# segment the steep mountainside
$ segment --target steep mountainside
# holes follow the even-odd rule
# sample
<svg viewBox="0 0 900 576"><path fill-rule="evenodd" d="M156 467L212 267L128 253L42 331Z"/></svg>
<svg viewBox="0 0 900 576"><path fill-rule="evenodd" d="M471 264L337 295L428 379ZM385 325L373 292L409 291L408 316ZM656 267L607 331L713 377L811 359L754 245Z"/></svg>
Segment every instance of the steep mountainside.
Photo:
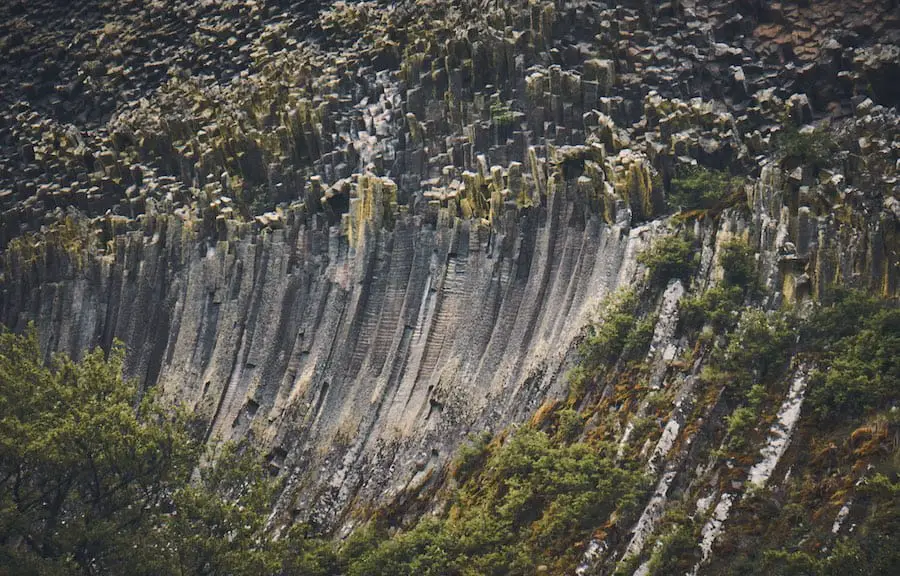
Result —
<svg viewBox="0 0 900 576"><path fill-rule="evenodd" d="M127 347L126 374L201 415L209 440L250 438L285 484L272 523L304 521L341 537L375 514L406 525L424 512L441 511L457 483L449 465L472 433L502 433L517 425L558 426L560 409L576 410L586 422L578 437L610 442L619 461L636 462L651 485L632 512L585 519L586 537L576 544L578 573L728 573L730 561L754 561L748 548L787 545L785 509L817 507L795 548L848 534L870 511L859 487L882 471L896 479L898 454L896 319L869 301L856 327L879 342L878 394L849 387L859 410L836 396L826 375L848 364L852 349L877 347L826 326L820 311L850 289L892 303L900 291L900 83L900 9L893 0L855 2L513 0L319 3L266 1L139 2L16 0L0 6L0 220L0 321L17 331L35 322L44 351L82 352L121 339ZM605 339L617 325L612 309L635 322ZM772 534L745 535L763 517ZM793 489L798 477L819 491Z"/></svg>

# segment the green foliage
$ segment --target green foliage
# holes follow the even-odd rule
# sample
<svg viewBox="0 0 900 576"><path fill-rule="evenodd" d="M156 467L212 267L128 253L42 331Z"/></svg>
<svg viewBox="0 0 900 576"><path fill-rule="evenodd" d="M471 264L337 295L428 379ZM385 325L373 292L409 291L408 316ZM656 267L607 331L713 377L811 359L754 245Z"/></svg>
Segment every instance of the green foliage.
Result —
<svg viewBox="0 0 900 576"><path fill-rule="evenodd" d="M580 363L568 373L569 391L570 402L581 400L589 383L606 374L620 362L624 366L634 365L645 357L653 335L658 318L653 314L641 317L636 296L633 291L619 291L611 297L597 320L589 326L585 337L579 346Z"/></svg>
<svg viewBox="0 0 900 576"><path fill-rule="evenodd" d="M818 128L812 131L801 131L792 126L783 129L776 139L776 145L779 151L787 161L801 165L810 166L818 169L827 166L832 156L838 149L838 144L827 128Z"/></svg>
<svg viewBox="0 0 900 576"><path fill-rule="evenodd" d="M347 574L351 576L376 576L380 575L403 576L425 575L436 576L446 573L460 573L459 559L452 551L457 545L444 532L444 524L436 519L423 519L412 530L387 538L376 537L368 542L368 546L356 549L358 556L350 559Z"/></svg>
<svg viewBox="0 0 900 576"><path fill-rule="evenodd" d="M491 119L495 124L503 126L513 124L515 117L513 111L507 103L497 100L491 104L490 111Z"/></svg>
<svg viewBox="0 0 900 576"><path fill-rule="evenodd" d="M164 565L156 573L167 570L176 563L181 571L191 574L271 574L279 571L283 559L279 542L273 542L265 530L266 520L273 504L277 486L273 483L256 455L248 450L240 451L233 445L225 445L216 457L214 466L200 466L198 480L181 487L173 494L172 505L176 513L168 517L162 526L165 536L159 545L164 546L166 542L175 543L177 553L164 560Z"/></svg>
<svg viewBox="0 0 900 576"><path fill-rule="evenodd" d="M736 239L724 243L720 249L719 262L723 269L723 278L721 283L707 290L701 294L683 299L680 303L680 324L685 331L694 332L708 322L715 333L724 333L733 330L739 317L738 313L745 296L757 288L755 254L745 242Z"/></svg>
<svg viewBox="0 0 900 576"><path fill-rule="evenodd" d="M281 547L283 562L280 572L275 572L286 576L332 576L343 573L343 564L335 546L331 541L321 539L304 524L297 524L292 526L284 538Z"/></svg>
<svg viewBox="0 0 900 576"><path fill-rule="evenodd" d="M696 268L697 264L691 241L679 235L668 235L660 238L653 243L651 247L638 255L637 261L646 266L649 271L651 284L655 286L663 286L674 278L687 279Z"/></svg>
<svg viewBox="0 0 900 576"><path fill-rule="evenodd" d="M727 435L727 448L731 451L738 451L742 450L747 446L748 436L752 431L756 425L758 418L758 414L756 410L749 406L742 406L734 410L730 415L726 417Z"/></svg>
<svg viewBox="0 0 900 576"><path fill-rule="evenodd" d="M821 310L811 319L809 328L805 331L812 353L818 356L817 363L818 368L811 376L811 390L809 396L809 407L820 420L857 418L870 410L896 402L900 388L900 309L857 294L851 293L840 297L833 305Z"/></svg>
<svg viewBox="0 0 900 576"><path fill-rule="evenodd" d="M815 557L808 553L801 551L789 552L782 550L767 550L764 554L764 563L768 572L765 573L780 576L812 576L820 573L820 563Z"/></svg>
<svg viewBox="0 0 900 576"><path fill-rule="evenodd" d="M580 435L584 427L584 419L580 413L570 407L556 411L557 422L556 429L553 437L554 441L563 442L572 442Z"/></svg>
<svg viewBox="0 0 900 576"><path fill-rule="evenodd" d="M859 328L858 319L873 317L886 306L884 302L858 291L837 290L824 301L822 306L817 309L804 328L802 338L808 348L815 350L820 349L830 350L835 343L858 332Z"/></svg>
<svg viewBox="0 0 900 576"><path fill-rule="evenodd" d="M739 191L743 182L741 178L732 176L726 171L710 170L700 166L681 168L678 174L671 181L671 193L669 197L669 204L678 207L681 211L707 210L715 207L731 195Z"/></svg>
<svg viewBox="0 0 900 576"><path fill-rule="evenodd" d="M652 339L658 319L657 314L651 314L636 321L631 329L625 338L624 345L622 349L622 357L626 360L642 360L646 355Z"/></svg>
<svg viewBox="0 0 900 576"><path fill-rule="evenodd" d="M624 558L616 565L615 576L631 576L647 559L647 574L651 576L665 576L690 573L692 569L700 560L699 539L702 522L686 513L683 505L679 504L667 510L661 519L656 534L650 538L643 549L650 552L650 559L637 555Z"/></svg>
<svg viewBox="0 0 900 576"><path fill-rule="evenodd" d="M370 539L368 545L353 544L354 551L345 553L349 574L362 576L430 574L446 576L476 574L534 574L538 565L572 566L579 558L572 544L584 538L615 511L632 512L647 483L641 473L633 468L616 464L612 459L613 447L605 445L591 446L581 443L568 444L539 430L523 427L491 454L481 473L464 484L455 497L455 505L446 519L423 519L412 529L378 542ZM578 422L569 414L559 420Z"/></svg>
<svg viewBox="0 0 900 576"><path fill-rule="evenodd" d="M585 340L581 345L580 352L585 369L592 371L601 370L614 364L621 354L625 345L625 341L629 334L635 328L638 303L634 293L629 291L617 293L603 311L599 320L590 326L588 334Z"/></svg>
<svg viewBox="0 0 900 576"><path fill-rule="evenodd" d="M267 531L267 521L277 488L254 453L230 444L204 456L201 442L194 440L185 412L166 409L149 395L136 404L136 389L121 377L123 350L118 346L108 358L96 350L77 363L61 356L45 366L34 333L22 337L3 332L0 341L0 563L15 574L175 574L393 575L533 574L540 564L571 568L579 557L578 543L610 517L631 515L647 486L643 475L634 466L613 461L613 446L572 442L583 432L584 420L575 410L558 410L551 432L522 428L500 446L484 433L460 451L454 471L459 484L449 515L424 519L409 530L390 535L370 529L359 530L339 551L331 544L311 537L306 526L296 526L276 541Z"/></svg>
<svg viewBox="0 0 900 576"><path fill-rule="evenodd" d="M113 350L107 362L100 350L88 354L79 364L59 355L50 366L44 365L34 332L22 338L6 332L0 334L0 465L2 504L0 512L0 542L20 541L20 545L3 547L7 567L26 563L56 571L96 565L122 566L130 560L129 540L143 531L124 531L127 526L144 526L145 508L157 508L165 499L166 493L185 482L194 464L192 443L174 414L171 418L148 398L134 410L135 389L120 378L124 353L121 346Z"/></svg>
<svg viewBox="0 0 900 576"><path fill-rule="evenodd" d="M723 282L726 287L731 287L735 286L747 289L755 286L756 274L755 252L743 241L736 238L723 244L720 250L719 263L723 269Z"/></svg>
<svg viewBox="0 0 900 576"><path fill-rule="evenodd" d="M476 471L482 467L489 454L489 444L493 436L489 431L485 431L477 435L470 436L470 442L460 447L454 460L452 468L452 473L455 478L460 481L464 481L470 477Z"/></svg>
<svg viewBox="0 0 900 576"><path fill-rule="evenodd" d="M851 535L838 538L827 554L819 555L803 550L770 549L763 552L763 561L753 574L770 574L788 576L862 576L867 574L882 575L894 574L900 563L900 482L893 481L879 473L860 486L859 495L864 501L856 505L865 507L866 513L858 527Z"/></svg>
<svg viewBox="0 0 900 576"><path fill-rule="evenodd" d="M656 316L652 315L641 318L638 309L638 300L632 291L620 291L613 296L601 313L600 318L588 328L588 333L579 347L581 363L569 373L570 395L580 399L588 382L610 370L620 360L627 363L641 360L647 352L657 320Z"/></svg>
<svg viewBox="0 0 900 576"><path fill-rule="evenodd" d="M205 454L184 411L164 408L150 393L139 400L136 388L121 377L124 352L119 345L107 356L96 350L77 363L62 355L45 364L33 332L21 337L3 331L0 335L0 566L14 574L272 574L324 576L535 574L542 565L550 573L570 573L592 531L632 520L649 482L634 463L615 461L615 447L603 442L577 442L584 429L584 417L572 408L555 411L548 431L524 426L501 442L483 433L458 452L453 473L459 485L450 495L450 512L421 520L408 529L391 533L372 527L359 530L340 548L311 536L306 526L295 526L278 541L267 534L267 520L277 488L253 452L233 445L220 446L215 454ZM839 416L855 416L896 402L900 365L900 311L892 305L849 292L816 312L802 329L806 353L820 369L811 380L809 404L823 423ZM735 274L682 309L723 330L725 344L712 355L711 369L738 405L727 419L726 449L740 451L754 431L770 385L783 377L800 332L791 316L747 310L735 321L749 266L734 265ZM875 474L857 489L854 501L857 529L851 534L833 539L828 551L783 543L734 555L731 573L841 575L890 573L900 562L900 488L895 475ZM645 353L656 319L640 316L636 295L624 292L613 299L582 346L583 362L573 378L590 379L623 359L636 361ZM665 519L649 561L650 574L684 573L697 562L698 523L683 514ZM792 500L785 505L751 510L755 518L796 525L806 509ZM748 251L736 243L731 260L746 263Z"/></svg>
<svg viewBox="0 0 900 576"><path fill-rule="evenodd" d="M860 558L857 565L871 574L892 574L900 564L900 480L895 474L892 479L883 474L877 474L860 487L859 494L866 504L867 514L862 523L856 536L859 545L857 554Z"/></svg>
<svg viewBox="0 0 900 576"><path fill-rule="evenodd" d="M695 534L695 530L692 524L685 524L677 526L660 539L658 547L654 551L649 564L649 574L662 576L669 575L690 573L693 567L700 559L698 552L698 539Z"/></svg>
<svg viewBox="0 0 900 576"><path fill-rule="evenodd" d="M743 290L737 286L729 286L717 285L696 296L685 298L679 303L680 309L679 319L682 326L686 331L694 331L702 327L705 323L709 323L716 332L721 333L732 330L736 326L743 297Z"/></svg>
<svg viewBox="0 0 900 576"><path fill-rule="evenodd" d="M214 464L202 465L203 445L192 437L190 423L184 411L164 408L150 393L139 399L135 387L122 379L123 348L117 345L106 359L100 349L89 353L78 363L61 354L45 365L34 332L21 336L0 331L0 564L14 574L269 574L279 572L284 552L282 545L266 537L265 524L276 488L253 453L224 445Z"/></svg>
<svg viewBox="0 0 900 576"><path fill-rule="evenodd" d="M701 166L691 166L679 169L678 173L671 181L671 193L668 200L670 204L682 210L705 210L713 207L733 192L737 190L741 183L741 179L733 177L724 171L710 170Z"/></svg>
<svg viewBox="0 0 900 576"><path fill-rule="evenodd" d="M742 470L756 459L754 438L768 428L773 408L772 396L780 397L792 356L814 368L803 408L806 416L811 410L815 417L803 419L792 442L791 479L774 491L762 490L746 494L730 513L728 529L720 536L711 562L704 569L710 574L748 575L793 574L824 576L895 573L900 561L900 487L897 476L900 460L896 440L899 419L896 409L900 378L900 312L895 301L885 301L855 292L840 292L832 295L804 321L784 313L744 309L737 324L734 320L745 295L737 280L727 279L715 288L682 304L683 321L693 328L707 322L716 334L701 378L715 390L725 389L724 403L731 408L721 450L733 457L734 470ZM677 574L696 563L697 533L689 518L659 529L659 537L644 548L653 551L650 565L665 564L664 568L650 570L650 574ZM852 501L851 514L839 536L832 534L831 526L841 504ZM681 563L673 568L668 562Z"/></svg>
<svg viewBox="0 0 900 576"><path fill-rule="evenodd" d="M729 374L727 386L731 391L746 394L756 383L769 384L782 374L787 367L792 353L796 348L797 333L794 320L785 314L767 314L761 311L749 309L743 314L718 366Z"/></svg>
<svg viewBox="0 0 900 576"><path fill-rule="evenodd" d="M584 364L585 360L581 360L583 361L577 365L566 373L566 379L569 390L568 394L570 403L576 402L582 399L586 392L593 375L592 373L585 369ZM579 349L583 354L587 351L584 342Z"/></svg>

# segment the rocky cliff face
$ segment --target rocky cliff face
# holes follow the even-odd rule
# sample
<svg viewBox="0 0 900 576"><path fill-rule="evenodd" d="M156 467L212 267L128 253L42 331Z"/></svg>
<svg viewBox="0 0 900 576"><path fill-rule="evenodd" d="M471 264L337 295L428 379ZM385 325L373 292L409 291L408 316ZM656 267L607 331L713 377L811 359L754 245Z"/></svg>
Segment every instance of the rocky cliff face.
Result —
<svg viewBox="0 0 900 576"><path fill-rule="evenodd" d="M527 417L549 396L559 396L565 387L561 372L573 341L607 294L639 279L635 256L664 225L659 222L634 229L607 224L585 209L586 200L573 186L545 199L544 209L510 210L492 223L462 219L439 209L423 215L398 215L387 230L380 214L353 225L355 237L287 215L285 228L260 234L240 225L226 241L199 240L182 220L160 218L144 231L121 235L113 255L91 255L78 262L67 253L49 253L42 266L14 268L18 291L4 300L4 315L19 328L32 319L40 328L44 348L75 353L119 337L129 345L128 372L208 417L210 436L229 439L251 434L270 455L272 466L289 475L300 500L292 505L334 521L355 499L382 505L405 489L420 486L443 467L469 432L503 427ZM361 201L379 205L388 186L375 179Z"/></svg>
<svg viewBox="0 0 900 576"><path fill-rule="evenodd" d="M714 285L723 275L718 256L729 239L743 239L755 252L763 309L807 305L841 284L896 298L898 291L898 96L890 79L897 66L898 12L893 3L871 0L852 12L835 3L685 2L574 2L338 3L318 13L268 2L220 2L185 10L200 23L190 41L238 52L225 69L207 56L191 59L178 23L142 42L159 43L159 62L128 58L143 32L171 14L124 3L110 12L87 62L70 49L56 66L78 83L54 95L20 82L0 124L5 157L0 176L4 248L0 320L19 331L34 320L46 351L79 352L120 339L128 346L128 373L202 415L210 439L252 438L287 484L276 513L284 521L305 519L326 527L350 526L368 513L441 486L450 458L469 433L521 423L547 402L568 396L567 370L577 359L576 345L610 293L634 288L658 316L646 361L650 386L669 394L660 436L639 450L658 485L634 527L589 544L581 572L602 571L611 559L640 556L674 490L697 484L696 505L710 511L700 545L705 562L745 484L717 484L719 469L704 468L703 447L724 415L722 402L694 390L704 359L685 369L679 362L693 344L677 332L680 300ZM696 275L653 293L637 255L675 230L691 230L700 248ZM806 368L797 366L758 459L749 465L748 486L768 483L788 447L804 396ZM672 202L673 181L696 165L740 177L735 193L691 213ZM13 4L3 32L10 66L20 71L13 44L34 21L33 8ZM127 90L111 117L77 116L89 95ZM623 450L633 441L630 415L617 437ZM644 402L633 408L634 420L650 413ZM174 67L164 83L157 78L161 66Z"/></svg>

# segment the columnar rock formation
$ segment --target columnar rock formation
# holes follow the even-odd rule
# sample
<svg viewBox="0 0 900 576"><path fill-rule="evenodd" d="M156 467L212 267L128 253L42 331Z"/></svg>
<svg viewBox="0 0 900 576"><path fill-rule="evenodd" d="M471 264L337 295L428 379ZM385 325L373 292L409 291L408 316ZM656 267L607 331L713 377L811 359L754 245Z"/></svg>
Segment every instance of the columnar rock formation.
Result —
<svg viewBox="0 0 900 576"><path fill-rule="evenodd" d="M563 397L581 331L612 291L646 283L636 255L675 226L692 228L703 247L699 272L689 283L675 283L654 303L660 315L649 357L654 387L679 390L661 439L646 454L658 491L628 538L594 544L583 570L639 550L658 519L670 486L704 481L691 445L708 427L715 403L691 423L693 376L673 375L671 365L688 344L674 337L679 298L721 278L716 256L726 240L741 237L756 251L767 307L801 303L842 284L897 296L900 140L896 85L899 12L891 2L870 0L851 12L835 3L574 1L338 3L321 10L312 3L224 1L177 7L162 3L93 2L83 28L35 32L36 9L66 17L70 11L51 2L15 3L0 9L5 65L0 136L0 200L3 254L0 320L18 331L34 320L46 351L79 352L120 339L128 346L128 374L203 415L210 439L252 438L288 483L277 510L280 521L309 520L329 528L348 526L368 512L440 485L450 458L469 433L521 423L546 401ZM672 215L671 180L685 167L698 165L743 177L742 194L703 213ZM790 150L790 139L835 143L833 151ZM706 495L710 502L725 502L741 489Z"/></svg>

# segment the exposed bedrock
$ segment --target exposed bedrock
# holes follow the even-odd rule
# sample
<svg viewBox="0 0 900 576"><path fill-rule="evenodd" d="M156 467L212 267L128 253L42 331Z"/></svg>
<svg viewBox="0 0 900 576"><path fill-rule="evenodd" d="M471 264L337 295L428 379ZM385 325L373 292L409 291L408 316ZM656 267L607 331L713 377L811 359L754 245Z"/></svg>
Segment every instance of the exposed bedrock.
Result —
<svg viewBox="0 0 900 576"><path fill-rule="evenodd" d="M145 219L144 229L116 236L114 250L78 252L49 247L41 257L27 261L12 253L0 306L3 323L21 329L34 320L45 350L81 351L120 338L128 347L127 372L146 386L155 385L205 418L210 438L233 439L251 436L288 484L279 506L283 518L308 519L333 528L351 520L353 510L366 511L435 483L454 451L470 432L501 428L528 418L545 400L566 394L565 372L580 331L611 291L642 284L645 275L635 256L668 229L667 218L631 228L629 220L611 225L593 208L576 181L564 181L536 207L522 208L509 201L493 219L464 219L432 202L420 215L401 210L386 216L381 186L364 190L341 225L329 226L323 217L288 210L278 230L230 222L225 240L211 241L196 233L202 223L167 215ZM895 234L892 221L863 232L840 224L833 217L794 213L785 203L786 184L772 165L748 191L753 217L740 207L694 227L703 247L700 272L693 282L700 286L717 279L716 251L722 242L740 236L759 249L761 278L772 290L772 305L813 295L834 282L865 285L897 293L896 271L883 238ZM681 344L673 338L675 295L670 289L657 303L660 315L650 359L662 375ZM666 449L655 458L665 463Z"/></svg>
<svg viewBox="0 0 900 576"><path fill-rule="evenodd" d="M693 346L678 330L679 302L720 282L719 249L731 239L745 240L757 263L760 307L770 310L819 298L839 284L895 298L900 290L898 258L900 119L896 112L896 3L866 0L857 15L830 0L822 3L733 0L666 2L420 2L336 4L308 22L313 3L223 2L187 9L177 25L157 26L174 18L142 3L121 3L136 30L99 26L60 63L59 99L47 99L48 81L22 83L33 68L12 60L17 88L0 94L0 230L0 322L18 331L34 321L44 350L72 353L124 341L128 375L199 414L210 440L251 438L287 485L276 510L277 524L306 519L325 530L348 528L374 510L441 487L451 457L470 432L498 431L529 419L542 404L568 394L566 376L584 327L613 291L636 287L648 317L658 317L646 360L649 389L670 393L659 417L644 400L632 420L658 418L660 437L644 443L630 420L615 443L643 458L655 488L633 526L590 543L580 573L597 573L622 560L646 554L672 501L692 485L698 511L718 518L704 534L711 547L745 486L719 485L705 459L728 407L713 394L703 398L695 389L704 360L676 367ZM697 274L651 290L637 255L676 227L691 228L700 252ZM702 210L679 209L673 181L692 176L735 188ZM776 469L792 437L773 434L755 464L756 479L781 481ZM12 47L34 24L23 16L0 28L0 40ZM206 52L181 45L196 20L199 32L191 43L229 48ZM158 56L183 63L183 73L164 77ZM81 95L78 82L90 71L95 87ZM146 39L158 50L124 50ZM395 507L411 517L423 510L411 505ZM440 506L440 498L422 498L422 507ZM86 108L96 115L66 124ZM275 3L301 7L282 15ZM123 47L106 56L106 40ZM69 41L63 26L52 42ZM45 61L42 51L21 62Z"/></svg>
<svg viewBox="0 0 900 576"><path fill-rule="evenodd" d="M523 418L561 387L560 369L571 343L598 302L617 286L634 282L637 272L635 253L647 243L655 224L634 231L610 225L588 212L574 185L551 197L545 208L520 210L512 207L494 222L458 219L436 209L431 215L400 215L390 231L374 220L364 222L353 246L339 229L288 215L285 228L258 234L239 227L230 239L213 244L194 239L189 225L176 218L159 218L144 230L118 237L114 254L80 261L58 253L17 276L23 280L2 297L3 321L16 327L35 320L45 349L79 352L121 338L128 347L127 371L146 385L155 385L209 419L209 436L230 439L252 434L268 452L272 465L290 476L288 493L303 495L297 505L329 522L359 495L367 502L385 502L402 489L427 481L472 429L498 428Z"/></svg>

